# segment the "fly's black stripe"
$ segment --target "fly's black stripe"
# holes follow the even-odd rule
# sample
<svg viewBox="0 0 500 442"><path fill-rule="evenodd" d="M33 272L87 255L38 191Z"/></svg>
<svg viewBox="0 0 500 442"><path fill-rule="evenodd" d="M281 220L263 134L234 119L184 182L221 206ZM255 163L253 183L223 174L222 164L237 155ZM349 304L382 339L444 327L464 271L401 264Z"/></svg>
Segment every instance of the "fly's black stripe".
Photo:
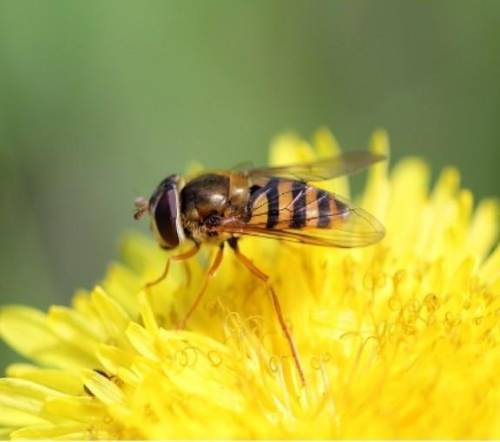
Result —
<svg viewBox="0 0 500 442"><path fill-rule="evenodd" d="M269 228L273 228L278 223L279 219L279 199L278 188L279 178L271 178L267 186L266 193L268 204L268 213L266 227Z"/></svg>
<svg viewBox="0 0 500 442"><path fill-rule="evenodd" d="M294 181L292 185L293 211L292 217L290 221L290 227L295 228L300 228L306 226L306 193L307 185L303 182L298 181Z"/></svg>
<svg viewBox="0 0 500 442"><path fill-rule="evenodd" d="M330 196L328 192L321 189L317 189L317 193L316 196L318 204L318 218L317 227L324 228L329 227L330 223Z"/></svg>

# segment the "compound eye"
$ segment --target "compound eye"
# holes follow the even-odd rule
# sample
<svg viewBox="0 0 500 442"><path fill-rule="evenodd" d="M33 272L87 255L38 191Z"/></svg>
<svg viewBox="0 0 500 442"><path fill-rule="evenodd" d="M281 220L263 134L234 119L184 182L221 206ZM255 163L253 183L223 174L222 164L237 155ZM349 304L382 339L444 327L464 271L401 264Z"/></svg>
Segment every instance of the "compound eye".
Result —
<svg viewBox="0 0 500 442"><path fill-rule="evenodd" d="M162 243L161 245L166 248L175 248L180 244L182 237L182 228L180 223L179 200L177 188L173 186L165 188L156 203L154 210L154 220L157 232L160 237Z"/></svg>

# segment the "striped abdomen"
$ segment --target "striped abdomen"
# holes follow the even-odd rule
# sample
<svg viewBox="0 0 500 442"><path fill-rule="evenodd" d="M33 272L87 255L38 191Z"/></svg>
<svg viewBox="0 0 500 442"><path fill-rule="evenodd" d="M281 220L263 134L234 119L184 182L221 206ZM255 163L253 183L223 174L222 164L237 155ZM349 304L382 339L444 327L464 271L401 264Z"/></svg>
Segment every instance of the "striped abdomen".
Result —
<svg viewBox="0 0 500 442"><path fill-rule="evenodd" d="M336 219L340 221L348 209L346 205L341 202L332 194L326 191L310 185L304 182L276 177L270 178L266 185L257 188L252 192L249 203L249 218L246 224L264 226L269 229L276 228L282 229L307 227L330 228Z"/></svg>

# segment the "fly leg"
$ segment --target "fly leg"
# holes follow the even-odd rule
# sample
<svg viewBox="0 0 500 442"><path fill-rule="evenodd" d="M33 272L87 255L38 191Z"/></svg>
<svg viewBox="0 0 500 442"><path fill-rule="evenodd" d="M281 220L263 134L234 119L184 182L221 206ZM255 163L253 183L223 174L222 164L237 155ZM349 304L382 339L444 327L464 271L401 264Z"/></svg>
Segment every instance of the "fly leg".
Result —
<svg viewBox="0 0 500 442"><path fill-rule="evenodd" d="M184 329L189 319L199 304L207 288L210 281L215 275L222 261L224 247L224 243L221 243L213 261L208 270L203 282L203 284L194 301L188 312L178 326L178 329Z"/></svg>
<svg viewBox="0 0 500 442"><path fill-rule="evenodd" d="M171 261L184 261L193 256L199 251L200 247L199 243L195 243L194 247L190 249L184 253L174 256L167 258L165 267L162 273L159 277L152 281L146 284L144 288L148 290L152 287L163 281L168 275L169 270Z"/></svg>
<svg viewBox="0 0 500 442"><path fill-rule="evenodd" d="M252 261L240 252L237 242L237 238L229 238L228 243L234 251L236 256L247 268L253 275L263 282L264 282L270 293L273 305L283 332L286 338L301 381L304 387L306 383L304 374L293 337L284 319L278 297L273 287L269 283L269 275L266 274L254 265Z"/></svg>

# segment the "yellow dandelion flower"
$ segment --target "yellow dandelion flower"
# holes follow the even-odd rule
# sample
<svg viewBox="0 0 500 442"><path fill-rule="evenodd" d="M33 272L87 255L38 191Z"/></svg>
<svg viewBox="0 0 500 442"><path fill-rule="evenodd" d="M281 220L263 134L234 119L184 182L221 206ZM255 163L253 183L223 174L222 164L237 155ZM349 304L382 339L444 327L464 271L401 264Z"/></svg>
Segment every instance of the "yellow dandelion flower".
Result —
<svg viewBox="0 0 500 442"><path fill-rule="evenodd" d="M0 382L0 436L15 438L113 439L236 438L500 438L500 248L496 245L499 215L497 201L485 199L474 210L472 192L460 188L458 172L452 168L444 170L430 193L428 166L413 157L399 162L389 176L386 164L376 164L369 172L366 188L358 202L382 221L388 231L385 240L369 248L341 250L249 239L241 241L242 250L269 273L300 353L308 384L302 386L266 290L229 252L186 331L175 330L175 324L188 308L202 280L206 263L193 258L186 265L172 264L170 277L146 293L141 288L161 272L166 257L152 241L139 235L128 235L123 244L123 263L113 264L100 285L90 292L77 292L70 307L53 306L47 313L20 306L4 307L0 313L0 334L3 339L32 363L13 364ZM334 154L339 148L327 130L319 130L312 144L290 135L277 138L271 149L271 163L280 165ZM372 138L370 150L388 155L387 134L378 130ZM348 197L349 187L344 177L324 186Z"/></svg>

